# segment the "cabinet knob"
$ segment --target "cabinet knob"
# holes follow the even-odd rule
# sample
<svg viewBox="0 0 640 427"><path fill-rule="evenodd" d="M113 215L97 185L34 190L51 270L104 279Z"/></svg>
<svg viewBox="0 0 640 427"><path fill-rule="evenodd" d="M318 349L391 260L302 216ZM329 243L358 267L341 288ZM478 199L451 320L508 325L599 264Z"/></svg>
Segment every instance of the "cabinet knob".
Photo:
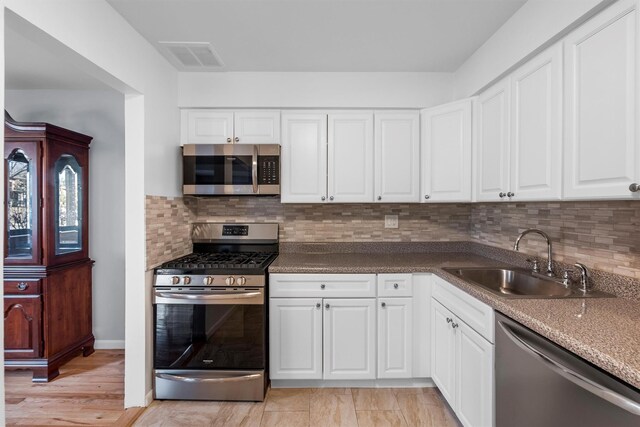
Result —
<svg viewBox="0 0 640 427"><path fill-rule="evenodd" d="M22 282L17 285L17 288L22 291L26 290L28 288L28 284L27 284L23 282Z"/></svg>
<svg viewBox="0 0 640 427"><path fill-rule="evenodd" d="M329 198L331 202L332 201L334 200L334 196L330 196Z"/></svg>
<svg viewBox="0 0 640 427"><path fill-rule="evenodd" d="M632 192L640 192L640 184L636 183L632 183L629 187L629 190Z"/></svg>
<svg viewBox="0 0 640 427"><path fill-rule="evenodd" d="M240 138L239 140L239 137L235 137L234 140L235 142L239 142Z"/></svg>
<svg viewBox="0 0 640 427"><path fill-rule="evenodd" d="M383 302L381 303L381 307L384 307L382 308L386 307L386 303L384 302Z"/></svg>
<svg viewBox="0 0 640 427"><path fill-rule="evenodd" d="M380 196L378 196L377 199L379 201L383 198Z"/></svg>
<svg viewBox="0 0 640 427"><path fill-rule="evenodd" d="M458 327L458 324L456 323L452 323L452 328L454 328L454 329Z"/></svg>
<svg viewBox="0 0 640 427"><path fill-rule="evenodd" d="M321 284L320 287L321 289L325 289L326 285L325 284Z"/></svg>
<svg viewBox="0 0 640 427"><path fill-rule="evenodd" d="M316 308L320 308L321 307L321 303L316 303Z"/></svg>
<svg viewBox="0 0 640 427"><path fill-rule="evenodd" d="M448 317L446 319L447 323L450 323L454 320Z"/></svg>
<svg viewBox="0 0 640 427"><path fill-rule="evenodd" d="M503 192L500 192L499 195L500 198L503 198L507 195Z"/></svg>
<svg viewBox="0 0 640 427"><path fill-rule="evenodd" d="M425 200L426 200L430 199L430 195L426 195L424 196Z"/></svg>
<svg viewBox="0 0 640 427"><path fill-rule="evenodd" d="M324 197L323 195L321 198L322 201L325 201L326 199L325 195Z"/></svg>
<svg viewBox="0 0 640 427"><path fill-rule="evenodd" d="M326 303L325 306L326 309L329 309L330 307L329 303Z"/></svg>
<svg viewBox="0 0 640 427"><path fill-rule="evenodd" d="M228 142L226 143L231 143L232 141L233 140L229 137L229 139L228 137L226 141Z"/></svg>
<svg viewBox="0 0 640 427"><path fill-rule="evenodd" d="M510 198L515 196L515 193L511 192L508 192L507 194L507 198L508 197Z"/></svg>
<svg viewBox="0 0 640 427"><path fill-rule="evenodd" d="M398 283L396 283L392 286L396 289L398 289L399 286Z"/></svg>

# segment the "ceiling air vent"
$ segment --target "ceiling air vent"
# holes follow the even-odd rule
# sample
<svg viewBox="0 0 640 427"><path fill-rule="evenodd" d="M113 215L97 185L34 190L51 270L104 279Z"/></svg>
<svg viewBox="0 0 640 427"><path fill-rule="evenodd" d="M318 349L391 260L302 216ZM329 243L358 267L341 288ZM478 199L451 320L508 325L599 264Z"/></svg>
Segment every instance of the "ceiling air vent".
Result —
<svg viewBox="0 0 640 427"><path fill-rule="evenodd" d="M179 69L196 71L197 70L205 70L218 69L224 66L223 62L218 55L213 49L210 43L204 42L159 42L160 46L164 49L168 57Z"/></svg>

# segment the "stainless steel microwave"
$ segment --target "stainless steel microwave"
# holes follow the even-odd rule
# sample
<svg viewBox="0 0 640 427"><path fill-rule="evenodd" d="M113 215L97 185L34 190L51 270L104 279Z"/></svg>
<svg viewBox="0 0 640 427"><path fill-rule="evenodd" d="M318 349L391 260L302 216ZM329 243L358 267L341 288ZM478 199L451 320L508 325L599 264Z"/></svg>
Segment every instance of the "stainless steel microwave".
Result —
<svg viewBox="0 0 640 427"><path fill-rule="evenodd" d="M250 145L246 144L184 144L183 149L183 194L188 195L276 195L280 194L280 146L273 144Z"/></svg>

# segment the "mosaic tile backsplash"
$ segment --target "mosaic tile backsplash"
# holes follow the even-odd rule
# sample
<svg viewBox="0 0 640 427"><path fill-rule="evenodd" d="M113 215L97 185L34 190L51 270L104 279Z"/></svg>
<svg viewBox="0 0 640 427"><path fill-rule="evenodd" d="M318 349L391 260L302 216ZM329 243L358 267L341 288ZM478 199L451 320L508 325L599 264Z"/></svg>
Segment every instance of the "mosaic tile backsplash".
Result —
<svg viewBox="0 0 640 427"><path fill-rule="evenodd" d="M226 222L278 222L280 226L280 238L282 242L353 242L382 241L386 242L451 241L470 240L505 249L511 249L518 234L525 229L536 227L548 233L553 240L555 258L566 263L581 262L592 268L629 277L640 278L640 237L636 234L640 227L640 203L633 201L445 204L282 204L278 198L261 197L172 198L147 196L146 202L147 232L147 268L152 267L190 251L189 224L195 221ZM529 235L521 241L520 251L546 258L546 247L539 235ZM399 229L384 229L384 215L395 214L399 217Z"/></svg>

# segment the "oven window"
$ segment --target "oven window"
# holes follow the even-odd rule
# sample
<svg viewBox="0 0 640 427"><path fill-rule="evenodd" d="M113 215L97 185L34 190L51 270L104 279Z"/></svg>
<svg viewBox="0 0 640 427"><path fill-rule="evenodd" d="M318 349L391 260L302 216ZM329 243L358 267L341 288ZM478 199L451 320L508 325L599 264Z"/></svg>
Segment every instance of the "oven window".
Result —
<svg viewBox="0 0 640 427"><path fill-rule="evenodd" d="M252 156L240 155L229 155L227 156L220 155L216 156L187 156L183 157L183 181L184 185L252 185Z"/></svg>
<svg viewBox="0 0 640 427"><path fill-rule="evenodd" d="M265 346L266 320L265 305L200 305L154 304L155 325L154 368L159 369L265 369Z"/></svg>

